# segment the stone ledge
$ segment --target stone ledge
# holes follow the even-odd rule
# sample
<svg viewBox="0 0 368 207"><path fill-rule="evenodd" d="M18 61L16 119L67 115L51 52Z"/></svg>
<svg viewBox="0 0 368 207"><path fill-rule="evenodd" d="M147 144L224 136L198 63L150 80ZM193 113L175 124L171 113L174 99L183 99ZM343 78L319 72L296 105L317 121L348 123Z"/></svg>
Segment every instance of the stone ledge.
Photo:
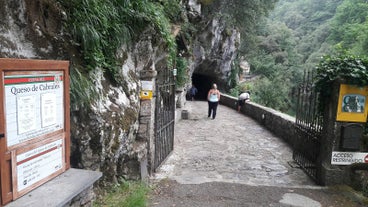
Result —
<svg viewBox="0 0 368 207"><path fill-rule="evenodd" d="M242 108L240 112L252 118L267 128L268 130L284 140L291 146L294 146L295 139L295 117L293 117L275 110L271 108L260 105L253 102L246 102ZM221 94L220 103L235 110L237 109L237 98L225 94Z"/></svg>
<svg viewBox="0 0 368 207"><path fill-rule="evenodd" d="M66 206L76 197L84 191L91 187L103 174L100 172L86 170L76 169L71 168L65 172L37 188L26 194L20 198L4 206L5 207L29 207L33 206L42 207L62 207Z"/></svg>

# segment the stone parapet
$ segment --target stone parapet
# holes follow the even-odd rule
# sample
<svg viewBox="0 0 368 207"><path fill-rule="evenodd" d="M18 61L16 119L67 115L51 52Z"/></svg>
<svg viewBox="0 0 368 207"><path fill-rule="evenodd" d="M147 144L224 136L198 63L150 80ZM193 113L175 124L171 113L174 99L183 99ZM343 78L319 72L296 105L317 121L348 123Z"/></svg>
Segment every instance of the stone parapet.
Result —
<svg viewBox="0 0 368 207"><path fill-rule="evenodd" d="M289 144L293 146L294 142L293 138L296 138L295 131L295 117L293 117L270 108L251 102L246 102L242 108L240 112L252 118L266 127L270 131L279 137L283 139ZM227 106L236 110L237 108L237 98L227 95L221 94L220 104Z"/></svg>

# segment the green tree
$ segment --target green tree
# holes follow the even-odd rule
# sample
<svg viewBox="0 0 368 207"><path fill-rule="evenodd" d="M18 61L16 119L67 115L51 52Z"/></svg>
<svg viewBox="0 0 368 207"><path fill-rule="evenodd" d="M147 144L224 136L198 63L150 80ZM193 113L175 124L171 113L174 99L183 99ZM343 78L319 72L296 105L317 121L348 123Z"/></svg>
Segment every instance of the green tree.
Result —
<svg viewBox="0 0 368 207"><path fill-rule="evenodd" d="M289 89L288 88L288 84L284 84L286 82L278 78L274 79L269 79L265 77L260 79L254 84L252 95L251 93L252 100L258 103L271 108L282 111L287 111L291 103L291 102L287 97Z"/></svg>
<svg viewBox="0 0 368 207"><path fill-rule="evenodd" d="M262 75L266 77L255 81L254 85L258 85L253 90L256 97L255 101L272 107L292 114L294 113L288 109L293 108L293 104L296 99L295 88L301 83L303 70L313 68L320 62L320 57L327 53L332 51L332 45L327 40L330 33L330 25L329 21L334 17L336 9L344 0L328 0L324 1L314 0L281 0L276 3L275 9L271 12L267 21L259 21L256 29L258 35L256 42L257 46L247 54L248 60L251 65L251 73L255 75ZM280 92L277 98L272 91L262 88L261 85L269 86L271 84ZM269 97L276 98L275 102L271 103ZM279 86L278 83L283 83L283 86Z"/></svg>
<svg viewBox="0 0 368 207"><path fill-rule="evenodd" d="M337 8L336 14L331 24L332 28L331 33L329 39L333 41L333 43L338 44L347 49L352 53L356 55L365 55L368 48L368 38L367 34L368 30L368 23L367 19L368 15L368 2L365 0L346 0Z"/></svg>

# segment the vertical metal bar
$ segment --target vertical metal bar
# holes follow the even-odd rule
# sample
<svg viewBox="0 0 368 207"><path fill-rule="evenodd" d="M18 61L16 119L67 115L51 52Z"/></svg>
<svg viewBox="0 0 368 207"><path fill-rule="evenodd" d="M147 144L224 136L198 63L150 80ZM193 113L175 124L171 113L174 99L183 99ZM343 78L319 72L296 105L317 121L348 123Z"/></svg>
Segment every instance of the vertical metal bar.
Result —
<svg viewBox="0 0 368 207"><path fill-rule="evenodd" d="M174 136L175 102L175 83L170 70L163 70L159 75L160 79L157 83L155 117L155 157L154 170L156 170L171 152L173 150Z"/></svg>
<svg viewBox="0 0 368 207"><path fill-rule="evenodd" d="M299 87L298 99L296 117L296 135L295 145L293 153L293 158L309 176L317 182L317 161L319 154L320 139L322 128L323 117L318 112L318 95L314 90L312 82L314 77L314 72L304 71L303 83Z"/></svg>

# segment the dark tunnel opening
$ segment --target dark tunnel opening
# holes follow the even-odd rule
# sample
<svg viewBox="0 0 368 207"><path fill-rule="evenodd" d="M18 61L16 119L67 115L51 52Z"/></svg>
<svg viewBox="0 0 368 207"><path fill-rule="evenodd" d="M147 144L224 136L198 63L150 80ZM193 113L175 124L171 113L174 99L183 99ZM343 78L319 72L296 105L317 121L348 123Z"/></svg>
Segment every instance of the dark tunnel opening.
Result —
<svg viewBox="0 0 368 207"><path fill-rule="evenodd" d="M192 84L195 85L198 90L198 92L196 96L195 97L196 100L207 100L207 94L211 87L211 86L214 82L212 77L194 73L192 75Z"/></svg>

